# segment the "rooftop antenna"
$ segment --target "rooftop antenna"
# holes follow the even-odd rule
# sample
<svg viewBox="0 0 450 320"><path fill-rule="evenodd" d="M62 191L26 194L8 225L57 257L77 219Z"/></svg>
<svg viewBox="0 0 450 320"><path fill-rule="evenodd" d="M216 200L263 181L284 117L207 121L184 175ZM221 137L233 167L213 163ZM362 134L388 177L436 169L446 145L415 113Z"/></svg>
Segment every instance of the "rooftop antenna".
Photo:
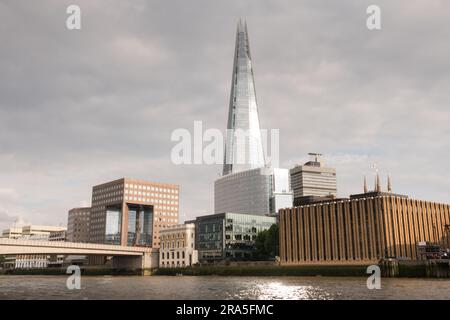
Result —
<svg viewBox="0 0 450 320"><path fill-rule="evenodd" d="M320 162L319 159L319 158L323 156L323 154L319 153L308 153L308 155L314 157L314 161L316 162Z"/></svg>

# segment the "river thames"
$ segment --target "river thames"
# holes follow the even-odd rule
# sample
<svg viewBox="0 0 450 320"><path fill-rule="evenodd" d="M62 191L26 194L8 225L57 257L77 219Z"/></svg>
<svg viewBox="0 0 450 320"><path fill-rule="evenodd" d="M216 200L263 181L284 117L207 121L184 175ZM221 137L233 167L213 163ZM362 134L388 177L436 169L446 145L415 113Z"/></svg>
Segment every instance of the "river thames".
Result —
<svg viewBox="0 0 450 320"><path fill-rule="evenodd" d="M160 299L164 300L177 299L293 299L301 300L308 299L420 299L450 299L450 279L425 279L383 278L380 290L369 290L366 285L366 278L346 277L230 277L208 276L107 276L82 276L81 281L81 290L68 290L66 284L67 276L0 276L0 299L98 299Z"/></svg>

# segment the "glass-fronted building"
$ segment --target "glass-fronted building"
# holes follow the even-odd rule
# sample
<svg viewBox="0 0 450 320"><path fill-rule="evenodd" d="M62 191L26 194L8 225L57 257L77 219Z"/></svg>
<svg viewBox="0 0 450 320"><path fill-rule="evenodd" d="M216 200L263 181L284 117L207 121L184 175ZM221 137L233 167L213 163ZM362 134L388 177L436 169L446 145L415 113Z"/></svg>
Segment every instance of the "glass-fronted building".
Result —
<svg viewBox="0 0 450 320"><path fill-rule="evenodd" d="M198 251L198 257L200 262L211 262L225 260L253 260L256 249L255 242L259 232L269 229L276 221L275 217L251 214L233 213L223 213L212 215L197 217L196 222L196 247Z"/></svg>
<svg viewBox="0 0 450 320"><path fill-rule="evenodd" d="M289 170L285 169L264 167L230 174L217 179L214 186L214 209L215 213L228 212L242 213L246 214L249 213L262 215L271 214L276 214L280 209L292 207L293 201L293 195L290 188Z"/></svg>

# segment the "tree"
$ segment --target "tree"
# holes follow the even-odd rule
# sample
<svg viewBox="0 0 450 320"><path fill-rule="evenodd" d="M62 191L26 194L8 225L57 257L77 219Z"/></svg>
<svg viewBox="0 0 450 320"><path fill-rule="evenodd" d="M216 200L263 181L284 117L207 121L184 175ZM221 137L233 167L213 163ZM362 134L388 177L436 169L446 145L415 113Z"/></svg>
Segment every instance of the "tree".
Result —
<svg viewBox="0 0 450 320"><path fill-rule="evenodd" d="M273 224L268 230L265 230L258 233L255 243L257 254L259 258L268 259L272 259L279 255L279 228L277 224Z"/></svg>
<svg viewBox="0 0 450 320"><path fill-rule="evenodd" d="M268 255L272 258L279 255L279 228L277 224L274 224L268 229L264 245L266 251Z"/></svg>
<svg viewBox="0 0 450 320"><path fill-rule="evenodd" d="M2 267L6 259L5 256L0 255L0 267Z"/></svg>

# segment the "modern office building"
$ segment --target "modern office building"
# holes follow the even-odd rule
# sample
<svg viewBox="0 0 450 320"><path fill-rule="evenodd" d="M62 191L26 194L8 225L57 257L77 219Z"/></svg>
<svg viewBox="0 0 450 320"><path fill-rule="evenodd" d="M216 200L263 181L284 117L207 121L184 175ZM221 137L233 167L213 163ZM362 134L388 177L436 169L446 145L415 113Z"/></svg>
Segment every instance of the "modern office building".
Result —
<svg viewBox="0 0 450 320"><path fill-rule="evenodd" d="M13 228L6 229L2 231L2 238L15 239L20 238L22 235L22 228L11 227Z"/></svg>
<svg viewBox="0 0 450 320"><path fill-rule="evenodd" d="M228 212L260 214L260 215L275 214L282 208L292 207L293 197L290 187L289 176L289 171L286 169L276 169L264 167L255 169L229 174L216 180L214 190L215 194L214 211L216 213Z"/></svg>
<svg viewBox="0 0 450 320"><path fill-rule="evenodd" d="M22 227L22 237L34 236L39 237L37 236L50 237L51 233L56 232L66 231L68 229L65 227L55 226L35 225L27 225Z"/></svg>
<svg viewBox="0 0 450 320"><path fill-rule="evenodd" d="M413 199L388 192L373 191L364 194L352 195L349 199L324 202L280 210L280 258L282 264L369 264L376 263L383 258L418 259L417 245L421 242L429 242L438 244L444 248L450 248L450 205Z"/></svg>
<svg viewBox="0 0 450 320"><path fill-rule="evenodd" d="M276 218L267 216L247 214L231 213L221 213L212 215L197 217L196 222L196 240L199 262L204 263L219 262L223 260L252 260L256 251L255 243L258 233L269 228L276 223Z"/></svg>
<svg viewBox="0 0 450 320"><path fill-rule="evenodd" d="M48 238L48 241L67 241L67 231L65 230L60 230L62 231L57 231L51 232Z"/></svg>
<svg viewBox="0 0 450 320"><path fill-rule="evenodd" d="M2 234L2 238L17 239L45 240L47 241L52 234L55 234L52 236L59 238L61 234L64 234L64 240L65 238L65 233L67 229L66 227L53 226L37 225L28 225L21 227L14 227L7 229L3 230Z"/></svg>
<svg viewBox="0 0 450 320"><path fill-rule="evenodd" d="M198 253L195 247L195 224L190 223L179 225L171 226L160 230L159 268L190 267L198 262Z"/></svg>
<svg viewBox="0 0 450 320"><path fill-rule="evenodd" d="M304 197L336 197L337 193L336 172L334 168L325 167L322 159L321 158L322 154L313 153L308 154L314 157L314 159L305 163L306 164L296 166L290 170L290 176L291 186L294 196L294 206L304 201Z"/></svg>
<svg viewBox="0 0 450 320"><path fill-rule="evenodd" d="M72 242L82 242L86 243L89 242L90 222L90 217L91 207L80 207L71 209L68 213L67 238L67 241Z"/></svg>
<svg viewBox="0 0 450 320"><path fill-rule="evenodd" d="M141 180L123 178L117 180L98 185L93 187L90 220L90 242L134 246L132 245L159 247L159 229L178 224L179 216L179 186L174 184L158 183Z"/></svg>
<svg viewBox="0 0 450 320"><path fill-rule="evenodd" d="M265 163L263 145L260 128L256 95L252 62L247 27L246 23L240 20L237 29L230 98L227 128L227 133L224 157L223 175L264 167Z"/></svg>

